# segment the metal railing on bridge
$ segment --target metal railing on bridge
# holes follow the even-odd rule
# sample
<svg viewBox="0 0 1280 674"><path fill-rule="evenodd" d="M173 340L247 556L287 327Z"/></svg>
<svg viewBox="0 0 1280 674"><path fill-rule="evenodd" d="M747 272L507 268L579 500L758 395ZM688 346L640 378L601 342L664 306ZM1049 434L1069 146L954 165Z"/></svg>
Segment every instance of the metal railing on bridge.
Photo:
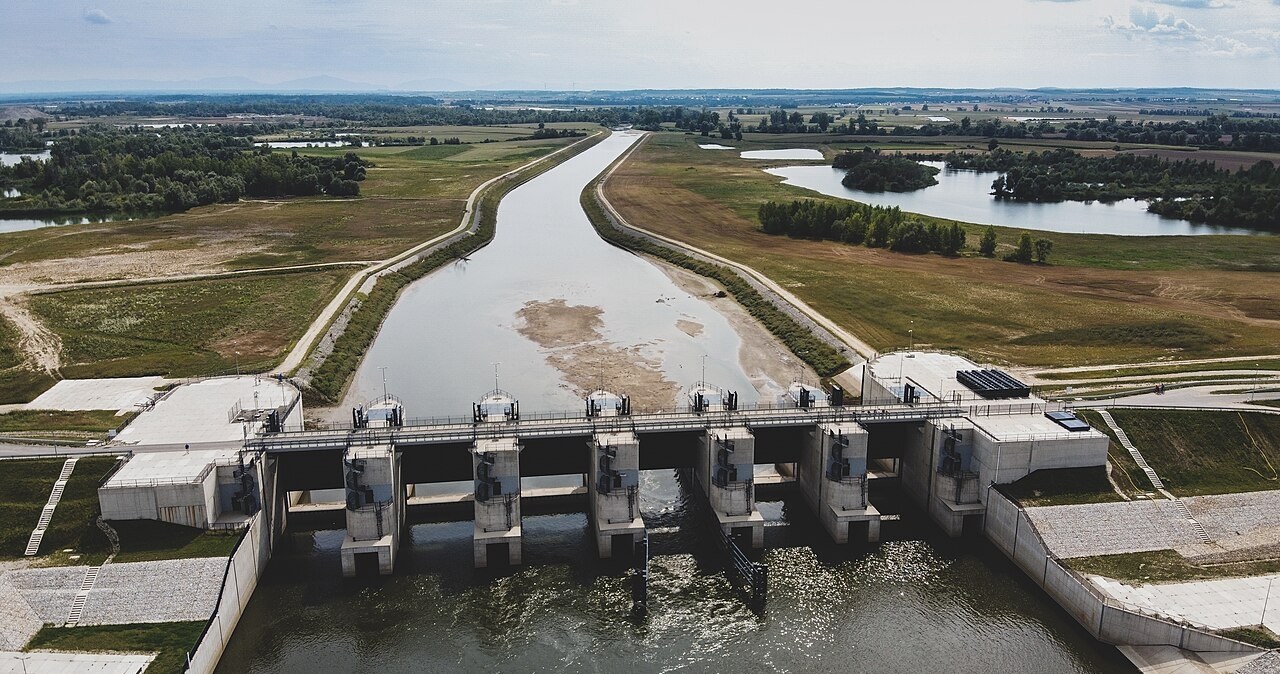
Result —
<svg viewBox="0 0 1280 674"><path fill-rule="evenodd" d="M468 417L441 417L407 420L403 426L355 429L348 427L262 434L247 441L246 447L274 452L338 449L354 446L395 444L404 445L462 443L506 437L543 438L589 436L597 432L627 430L639 433L675 431L694 431L705 428L737 425L758 428L796 426L820 423L857 422L867 424L900 422L960 416L973 413L988 414L998 413L989 405L978 411L948 403L919 403L911 405L819 407L803 408L762 404L743 407L737 410L696 412L688 409L631 415L623 417L590 417L568 413L524 414L517 420L478 423ZM1024 411L1008 406L1009 414Z"/></svg>

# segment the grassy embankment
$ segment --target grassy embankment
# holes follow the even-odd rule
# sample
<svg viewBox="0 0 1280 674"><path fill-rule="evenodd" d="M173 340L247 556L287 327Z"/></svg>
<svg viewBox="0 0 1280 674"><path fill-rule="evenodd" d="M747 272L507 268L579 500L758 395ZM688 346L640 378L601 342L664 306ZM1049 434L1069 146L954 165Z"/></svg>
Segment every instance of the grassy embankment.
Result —
<svg viewBox="0 0 1280 674"><path fill-rule="evenodd" d="M573 138L443 146L362 148L358 152L375 162L358 199L305 198L217 205L154 219L48 228L0 235L0 282L21 286L211 273L310 264L359 264L386 258L455 227L471 191L482 182L565 145ZM34 302L52 309L87 309L101 319L107 307L138 312L95 323L83 316L61 313L53 318L55 332L71 337L63 376L79 377L153 373L206 374L235 371L235 351L240 351L242 370L266 368L298 335L321 305L311 303L319 285L330 284L330 276L284 275L278 277L208 281L196 286L150 285L47 296ZM28 369L17 346L17 328L0 318L0 403L29 401L54 382L54 377ZM266 322L269 306L244 308L246 296L283 306L298 330L280 329L280 322ZM155 315L164 302L171 314L186 314L186 325ZM139 319L167 336L157 339L136 330ZM196 303L174 293L177 287L198 288ZM240 338L227 331L227 316L238 325ZM300 153L331 154L347 150L303 149ZM352 267L328 272L348 278ZM209 336L222 334L225 344ZM232 316L245 309L249 316Z"/></svg>
<svg viewBox="0 0 1280 674"><path fill-rule="evenodd" d="M476 231L432 253L422 260L380 278L353 313L342 334L335 342L333 351L315 371L310 390L323 401L336 404L400 292L411 283L443 265L476 250L491 241L496 231L496 213L499 202L509 191L594 145L602 137L585 141L559 155L555 159L541 163L488 187L476 202L479 221ZM437 146L422 149L432 150L436 148L458 146Z"/></svg>
<svg viewBox="0 0 1280 674"><path fill-rule="evenodd" d="M184 376L261 371L271 368L303 333L309 323L347 279L349 273L340 269L62 291L37 295L31 299L31 310L63 340L63 376L74 378L152 375Z"/></svg>
<svg viewBox="0 0 1280 674"><path fill-rule="evenodd" d="M77 440L104 439L109 431L121 425L133 415L119 415L113 410L92 410L70 411L48 410L18 410L0 415L0 435L58 440Z"/></svg>
<svg viewBox="0 0 1280 674"><path fill-rule="evenodd" d="M765 200L828 199L784 184L759 169L770 162L741 160L734 152L698 150L698 136L654 134L617 172L606 188L610 200L632 223L750 265L791 290L815 308L882 350L907 345L907 330L914 329L916 343L961 351L980 359L1046 366L1273 353L1280 340L1280 237L1207 236L1196 237L1133 237L1051 234L1055 246L1050 265L1021 265L977 257L972 252L959 258L904 254L843 244L769 236L760 231L755 212ZM784 144L772 138L760 143L754 134L734 146L751 150ZM997 227L1002 252L1011 248L1021 230ZM986 226L965 225L973 248ZM820 147L830 156L837 150L826 144ZM925 221L951 222L922 216Z"/></svg>
<svg viewBox="0 0 1280 674"><path fill-rule="evenodd" d="M1071 568L1081 573L1099 575L1120 580L1148 583L1176 582L1262 575L1280 572L1280 560L1271 560L1228 564L1202 565L1193 564L1173 550L1156 551L1069 559L1065 561Z"/></svg>
<svg viewBox="0 0 1280 674"><path fill-rule="evenodd" d="M628 235L612 226L596 194L598 179L588 184L581 195L581 203L595 229L606 241L625 249L646 254L712 279L717 282L799 358L811 366L820 376L831 376L848 368L851 364L842 354L774 305L734 271L724 266L702 261L651 240Z"/></svg>
<svg viewBox="0 0 1280 674"><path fill-rule="evenodd" d="M30 401L54 383L54 378L45 372L30 369L19 346L19 333L16 327L0 314L0 404L23 403Z"/></svg>
<svg viewBox="0 0 1280 674"><path fill-rule="evenodd" d="M42 561L57 564L101 564L110 551L109 541L94 522L100 513L97 489L100 483L116 464L116 457L98 457L79 458L42 541L40 552ZM22 556L29 536L36 523L65 459L0 460L0 548L0 558ZM213 532L157 522L130 521L112 523L120 538L121 550L114 561L125 562L204 557L226 557L235 545L240 533Z"/></svg>
<svg viewBox="0 0 1280 674"><path fill-rule="evenodd" d="M154 652L158 655L147 668L148 674L178 674L184 671L188 649L192 648L204 629L204 621L122 625L79 626L72 628L47 626L40 630L27 645L25 651L42 649L77 652Z"/></svg>
<svg viewBox="0 0 1280 674"><path fill-rule="evenodd" d="M0 556L16 557L23 555L27 540L36 524L56 479L64 463L65 459L6 460L0 463L0 511L5 515L0 530ZM116 463L116 457L86 457L79 459L46 531L39 550L43 554L66 548L90 550L105 548L106 540L91 522L98 512L97 485ZM103 540L97 541L93 532Z"/></svg>
<svg viewBox="0 0 1280 674"><path fill-rule="evenodd" d="M1191 496L1280 489L1280 416L1260 413L1117 409L1112 411L1113 416L1171 492L1178 496Z"/></svg>

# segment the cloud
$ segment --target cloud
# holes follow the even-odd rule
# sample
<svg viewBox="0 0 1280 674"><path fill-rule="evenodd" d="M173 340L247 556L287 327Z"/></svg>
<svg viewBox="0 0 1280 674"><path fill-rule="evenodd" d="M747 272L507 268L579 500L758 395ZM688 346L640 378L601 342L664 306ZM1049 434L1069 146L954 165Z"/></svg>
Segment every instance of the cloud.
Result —
<svg viewBox="0 0 1280 674"><path fill-rule="evenodd" d="M1143 36L1166 39L1175 39L1198 40L1203 38L1201 30L1189 22L1172 14L1162 14L1153 9L1135 7L1131 8L1128 22L1109 16L1104 18L1103 23L1105 28L1131 36Z"/></svg>
<svg viewBox="0 0 1280 674"><path fill-rule="evenodd" d="M109 24L113 22L112 18L103 11L99 9L94 9L90 10L85 10L83 18L88 23L102 25Z"/></svg>
<svg viewBox="0 0 1280 674"><path fill-rule="evenodd" d="M1185 8L1200 9L1214 9L1225 8L1229 6L1222 0L1151 0L1156 3L1160 4ZM1276 2L1280 2L1280 0L1273 0Z"/></svg>
<svg viewBox="0 0 1280 674"><path fill-rule="evenodd" d="M1265 56L1278 52L1273 48L1255 46L1229 35L1207 33L1195 25L1170 13L1163 14L1155 10L1135 6L1131 9L1128 21L1109 16L1103 19L1103 27L1132 39L1148 39L1185 45L1179 49L1186 51L1193 49L1218 57L1248 57ZM1271 31L1257 29L1249 31L1235 31L1231 35L1262 37L1265 42ZM1159 2L1174 3L1195 2L1200 0L1155 0ZM1280 0L1272 0L1279 5Z"/></svg>

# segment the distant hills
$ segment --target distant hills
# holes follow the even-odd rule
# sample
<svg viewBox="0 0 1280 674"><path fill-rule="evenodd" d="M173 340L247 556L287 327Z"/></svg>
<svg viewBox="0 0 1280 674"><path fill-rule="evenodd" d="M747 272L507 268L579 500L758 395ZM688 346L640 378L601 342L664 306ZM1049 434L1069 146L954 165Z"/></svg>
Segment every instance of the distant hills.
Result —
<svg viewBox="0 0 1280 674"><path fill-rule="evenodd" d="M267 84L244 77L229 77L163 81L130 79L120 80L90 79L54 81L29 80L0 83L0 101L21 102L107 96L122 97L178 95L367 94L391 96L427 93L449 100L469 100L479 102L541 102L565 105L640 104L700 105L750 105L851 104L909 102L934 103L989 102L1017 103L1082 100L1145 101L1183 104L1280 102L1280 89L1215 89L1172 87L1134 88L978 88L895 87L838 89L646 89L570 91L537 89L523 82L496 82L491 86L471 90L455 80L444 78L417 79L389 87L323 75Z"/></svg>

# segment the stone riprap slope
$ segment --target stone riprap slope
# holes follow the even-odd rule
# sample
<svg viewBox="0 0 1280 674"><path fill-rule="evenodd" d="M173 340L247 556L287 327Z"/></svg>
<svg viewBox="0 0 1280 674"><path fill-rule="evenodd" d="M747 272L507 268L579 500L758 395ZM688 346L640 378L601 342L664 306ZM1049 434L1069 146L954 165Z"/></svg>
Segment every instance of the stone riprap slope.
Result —
<svg viewBox="0 0 1280 674"><path fill-rule="evenodd" d="M1280 550L1280 520L1275 513L1280 512L1280 490L1237 494L1204 496L1182 499L1190 512L1201 524L1212 541L1206 545L1199 539L1192 524L1179 512L1171 500L1161 499L1112 503L1035 507L1025 510L1054 554L1062 558L1081 557L1172 549L1195 561L1206 562L1275 557Z"/></svg>
<svg viewBox="0 0 1280 674"><path fill-rule="evenodd" d="M0 574L0 651L9 651L20 650L42 626L42 620L28 604L18 589L4 576Z"/></svg>
<svg viewBox="0 0 1280 674"><path fill-rule="evenodd" d="M136 563L112 564L103 567L94 588L90 591L80 625L96 625L206 620L214 612L227 561L223 558L201 558Z"/></svg>
<svg viewBox="0 0 1280 674"><path fill-rule="evenodd" d="M94 587L89 593L79 625L103 625L207 620L214 611L227 562L225 558L187 559L111 564L102 567ZM72 604L84 578L87 567L50 567L11 570L0 575L0 642L0 648L20 648L43 623L61 624L67 620Z"/></svg>

